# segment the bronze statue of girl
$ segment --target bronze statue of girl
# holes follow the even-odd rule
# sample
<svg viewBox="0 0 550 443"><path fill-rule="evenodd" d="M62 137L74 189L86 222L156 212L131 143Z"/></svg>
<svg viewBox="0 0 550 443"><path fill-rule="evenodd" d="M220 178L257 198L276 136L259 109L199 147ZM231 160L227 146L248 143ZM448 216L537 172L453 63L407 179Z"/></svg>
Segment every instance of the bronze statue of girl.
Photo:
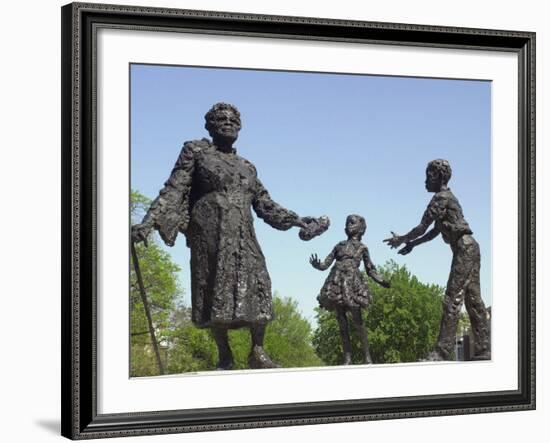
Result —
<svg viewBox="0 0 550 443"><path fill-rule="evenodd" d="M367 282L360 270L361 261L364 262L366 273L377 283L385 287L391 287L376 271L375 267L371 261L368 249L361 241L366 229L366 223L364 217L357 215L349 215L346 220L346 232L348 239L337 244L322 263L315 253L310 257L310 262L313 267L322 271L328 269L334 261L336 261L317 298L321 307L336 312L343 346L343 365L350 365L352 360L351 345L347 313L350 312L353 323L360 336L364 364L372 364L372 359L369 353L367 331L363 321L361 310L368 307L371 297Z"/></svg>

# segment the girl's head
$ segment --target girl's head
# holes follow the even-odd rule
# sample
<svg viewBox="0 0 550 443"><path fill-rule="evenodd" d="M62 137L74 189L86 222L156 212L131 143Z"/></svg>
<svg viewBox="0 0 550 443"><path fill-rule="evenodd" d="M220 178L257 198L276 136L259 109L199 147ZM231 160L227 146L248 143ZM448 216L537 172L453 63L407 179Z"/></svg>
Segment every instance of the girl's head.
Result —
<svg viewBox="0 0 550 443"><path fill-rule="evenodd" d="M347 217L345 231L348 238L356 238L360 240L364 234L366 230L366 222L364 218L360 215L352 214Z"/></svg>

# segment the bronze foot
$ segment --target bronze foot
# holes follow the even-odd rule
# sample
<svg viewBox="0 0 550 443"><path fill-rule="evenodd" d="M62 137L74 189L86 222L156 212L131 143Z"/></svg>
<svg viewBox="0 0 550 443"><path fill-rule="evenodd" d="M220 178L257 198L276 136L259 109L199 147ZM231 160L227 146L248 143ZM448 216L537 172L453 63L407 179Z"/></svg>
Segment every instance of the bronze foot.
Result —
<svg viewBox="0 0 550 443"><path fill-rule="evenodd" d="M280 368L281 366L271 360L271 359L267 354L262 347L258 346L254 346L248 358L249 368L254 369L259 369Z"/></svg>

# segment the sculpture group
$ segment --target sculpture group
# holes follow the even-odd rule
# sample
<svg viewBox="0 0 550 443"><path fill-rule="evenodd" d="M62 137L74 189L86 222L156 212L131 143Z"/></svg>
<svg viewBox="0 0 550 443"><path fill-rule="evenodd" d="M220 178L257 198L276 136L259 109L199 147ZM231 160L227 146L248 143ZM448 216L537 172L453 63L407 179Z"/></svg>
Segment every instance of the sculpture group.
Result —
<svg viewBox="0 0 550 443"><path fill-rule="evenodd" d="M173 246L179 232L184 235L191 254L191 279L192 321L199 328L210 328L218 349L218 369L227 370L233 367L233 357L228 337L228 329L246 328L250 330L252 344L248 360L249 368L274 368L279 367L265 351L263 345L266 327L273 318L271 284L264 257L254 231L252 212L275 229L286 231L294 227L300 228L299 237L306 241L324 233L329 227L329 217L303 217L273 201L260 180L253 164L237 154L234 144L241 128L240 112L232 105L218 102L205 115L205 127L211 137L185 143L169 177L140 224L132 227L132 242L145 241L152 230L157 230L165 244ZM426 190L434 194L419 225L403 236L392 233L392 237L385 240L392 248L405 244L398 254L409 254L417 245L433 239L440 234L453 251L453 259L445 296L438 343L427 358L431 360L449 360L454 346L459 313L464 302L472 325L475 341L475 359L490 359L490 341L487 314L481 297L479 280L480 258L479 248L463 215L459 202L447 186L452 171L447 160L434 160L428 164L426 172ZM370 258L368 248L360 241L366 229L365 219L359 215L349 215L346 221L347 240L338 243L323 262L313 254L309 261L315 269L326 270L335 262L318 297L320 306L336 313L340 331L344 358L342 364L351 364L351 346L348 321L348 312L360 336L364 364L372 363L368 347L367 331L362 318L362 309L367 309L371 296L367 283L359 269L363 262L367 274L377 283L386 287L391 286L377 272Z"/></svg>

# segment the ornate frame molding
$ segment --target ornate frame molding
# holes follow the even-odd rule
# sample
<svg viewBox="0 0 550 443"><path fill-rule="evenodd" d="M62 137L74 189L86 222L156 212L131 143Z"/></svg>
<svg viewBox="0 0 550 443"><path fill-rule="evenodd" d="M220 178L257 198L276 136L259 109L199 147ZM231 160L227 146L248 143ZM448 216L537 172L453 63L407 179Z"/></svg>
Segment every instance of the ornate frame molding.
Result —
<svg viewBox="0 0 550 443"><path fill-rule="evenodd" d="M340 20L305 17L293 17L81 3L74 3L62 7L62 405L62 435L72 439L81 439L280 426L524 410L535 409L535 127L535 33L526 32ZM216 408L98 415L96 403L96 257L95 222L96 218L95 109L95 35L98 27L184 32L202 32L234 35L419 46L516 52L519 60L519 240L518 262L519 276L519 390L472 394L407 397L376 400L355 400L252 407Z"/></svg>

